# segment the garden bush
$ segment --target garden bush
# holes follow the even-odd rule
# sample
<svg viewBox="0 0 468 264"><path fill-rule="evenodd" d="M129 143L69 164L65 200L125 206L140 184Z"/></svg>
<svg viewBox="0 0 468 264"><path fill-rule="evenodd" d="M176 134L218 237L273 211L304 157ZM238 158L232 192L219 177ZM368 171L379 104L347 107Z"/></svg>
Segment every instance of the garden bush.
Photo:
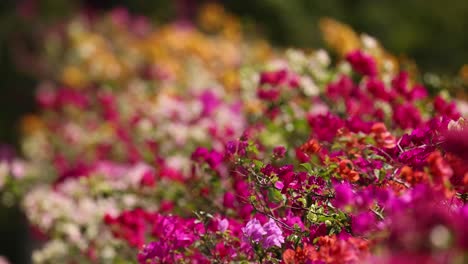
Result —
<svg viewBox="0 0 468 264"><path fill-rule="evenodd" d="M240 22L216 6L208 6L200 17L199 30L193 25L180 22L154 27L145 19L118 8L102 18L80 16L45 36L43 60L50 65L50 73L37 90L37 101L41 109L40 114L26 117L23 122L22 157L1 162L3 201L20 201L36 236L44 242L33 254L34 263L380 263L465 263L468 259L467 153L468 147L468 124L447 92L430 95L414 73L402 70L397 60L386 52L376 40L367 35L353 36L353 45L342 50L342 57L331 58L325 50L304 51L274 49L259 38L244 34ZM323 27L340 25L326 19ZM329 42L341 42L330 35Z"/></svg>

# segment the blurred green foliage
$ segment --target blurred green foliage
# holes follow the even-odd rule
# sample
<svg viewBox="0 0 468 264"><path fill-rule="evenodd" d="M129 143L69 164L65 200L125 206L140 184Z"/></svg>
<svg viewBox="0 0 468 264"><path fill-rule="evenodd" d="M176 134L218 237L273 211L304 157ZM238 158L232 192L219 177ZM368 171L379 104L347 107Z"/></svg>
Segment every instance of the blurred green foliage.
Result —
<svg viewBox="0 0 468 264"><path fill-rule="evenodd" d="M318 19L325 16L332 17L350 25L358 32L365 32L377 38L392 53L398 55L403 54L415 60L423 71L433 71L446 74L455 74L463 64L468 63L468 36L465 32L468 27L468 1L464 0L354 0L350 1L338 0L315 1L307 0L262 0L248 1L226 0L224 2L228 9L244 18L257 22L265 31L268 36L277 43L285 46L320 47L321 43L317 26Z"/></svg>

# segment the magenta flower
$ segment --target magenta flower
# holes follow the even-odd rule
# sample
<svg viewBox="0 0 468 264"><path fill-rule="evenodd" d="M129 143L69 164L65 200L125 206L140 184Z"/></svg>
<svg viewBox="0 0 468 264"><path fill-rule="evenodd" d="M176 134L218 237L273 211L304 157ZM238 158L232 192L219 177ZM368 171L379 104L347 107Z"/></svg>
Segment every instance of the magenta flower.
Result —
<svg viewBox="0 0 468 264"><path fill-rule="evenodd" d="M436 96L433 103L435 111L439 114L443 116L445 116L451 119L456 120L461 117L461 116L457 109L455 102L448 102L440 96Z"/></svg>
<svg viewBox="0 0 468 264"><path fill-rule="evenodd" d="M339 117L330 113L325 114L327 115L313 115L308 117L308 122L313 132L316 136L318 140L321 140L331 142L335 137L339 129L344 126L343 120Z"/></svg>
<svg viewBox="0 0 468 264"><path fill-rule="evenodd" d="M274 86L276 86L282 84L287 81L288 73L286 69L281 69L281 70L269 72L263 72L260 77L260 85L268 84Z"/></svg>
<svg viewBox="0 0 468 264"><path fill-rule="evenodd" d="M283 158L285 156L286 152L286 148L283 146L278 146L273 149L274 156L277 158Z"/></svg>
<svg viewBox="0 0 468 264"><path fill-rule="evenodd" d="M463 128L465 129L459 130L448 131L444 134L446 139L442 146L445 150L456 155L461 158L465 160L468 160L468 128Z"/></svg>
<svg viewBox="0 0 468 264"><path fill-rule="evenodd" d="M401 128L406 129L411 128L415 128L419 127L422 123L422 118L419 110L413 105L409 103L406 103L402 105L398 105L394 107L393 119Z"/></svg>
<svg viewBox="0 0 468 264"><path fill-rule="evenodd" d="M213 150L210 151L205 148L201 147L198 147L192 154L191 158L195 161L201 162L203 161L207 163L212 169L216 169L224 159L224 155L221 153L217 151Z"/></svg>
<svg viewBox="0 0 468 264"><path fill-rule="evenodd" d="M335 194L334 205L340 208L342 208L347 205L352 203L352 201L355 196L352 189L350 185L346 183L342 184L339 184L335 185Z"/></svg>
<svg viewBox="0 0 468 264"><path fill-rule="evenodd" d="M363 212L352 218L352 222L351 223L352 229L355 234L364 234L370 230L372 230L371 229L375 223L375 215L371 212Z"/></svg>
<svg viewBox="0 0 468 264"><path fill-rule="evenodd" d="M349 76L345 75L343 75L336 81L331 83L327 86L326 93L331 99L336 100L340 98L348 98L351 94L355 86L352 80Z"/></svg>
<svg viewBox="0 0 468 264"><path fill-rule="evenodd" d="M211 115L221 103L221 101L216 94L209 90L205 90L199 97L199 101L200 100L203 106L203 115Z"/></svg>
<svg viewBox="0 0 468 264"><path fill-rule="evenodd" d="M409 76L407 72L403 71L396 76L394 78L391 83L392 84L392 88L398 93L402 95L406 95L409 92L408 89Z"/></svg>
<svg viewBox="0 0 468 264"><path fill-rule="evenodd" d="M363 75L372 77L377 75L377 65L374 59L369 55L359 50L358 50L351 52L346 56L346 60L352 65L354 71L355 71Z"/></svg>
<svg viewBox="0 0 468 264"><path fill-rule="evenodd" d="M386 90L384 83L380 80L376 78L372 78L367 81L366 86L367 89L369 93L373 95L375 98L380 99L384 101L389 101L394 98L393 97L391 93Z"/></svg>

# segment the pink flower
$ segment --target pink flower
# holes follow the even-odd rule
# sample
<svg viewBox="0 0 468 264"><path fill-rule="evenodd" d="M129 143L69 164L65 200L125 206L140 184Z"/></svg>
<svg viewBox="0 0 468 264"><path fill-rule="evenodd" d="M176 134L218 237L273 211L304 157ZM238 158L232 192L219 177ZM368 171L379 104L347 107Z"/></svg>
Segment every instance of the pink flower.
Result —
<svg viewBox="0 0 468 264"><path fill-rule="evenodd" d="M155 176L153 171L149 170L143 174L143 175L140 181L140 185L143 186L153 187L155 184Z"/></svg>
<svg viewBox="0 0 468 264"><path fill-rule="evenodd" d="M220 232L224 232L228 229L229 225L229 221L227 219L223 219L219 221L218 225L218 229Z"/></svg>
<svg viewBox="0 0 468 264"><path fill-rule="evenodd" d="M275 188L279 189L277 190L281 190L285 187L284 186L283 182L279 181L278 181L274 184Z"/></svg>

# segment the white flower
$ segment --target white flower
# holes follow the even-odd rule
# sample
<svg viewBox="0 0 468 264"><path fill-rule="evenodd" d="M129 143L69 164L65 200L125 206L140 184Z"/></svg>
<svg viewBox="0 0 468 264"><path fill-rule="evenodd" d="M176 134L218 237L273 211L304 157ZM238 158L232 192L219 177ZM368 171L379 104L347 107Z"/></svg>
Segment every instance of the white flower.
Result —
<svg viewBox="0 0 468 264"><path fill-rule="evenodd" d="M315 96L319 94L320 92L319 88L315 83L312 78L311 78L307 76L303 76L300 80L301 86L300 86L306 96Z"/></svg>
<svg viewBox="0 0 468 264"><path fill-rule="evenodd" d="M377 40L374 38L366 34L362 34L361 37L361 41L365 49L369 49L371 50L377 48L378 44Z"/></svg>

